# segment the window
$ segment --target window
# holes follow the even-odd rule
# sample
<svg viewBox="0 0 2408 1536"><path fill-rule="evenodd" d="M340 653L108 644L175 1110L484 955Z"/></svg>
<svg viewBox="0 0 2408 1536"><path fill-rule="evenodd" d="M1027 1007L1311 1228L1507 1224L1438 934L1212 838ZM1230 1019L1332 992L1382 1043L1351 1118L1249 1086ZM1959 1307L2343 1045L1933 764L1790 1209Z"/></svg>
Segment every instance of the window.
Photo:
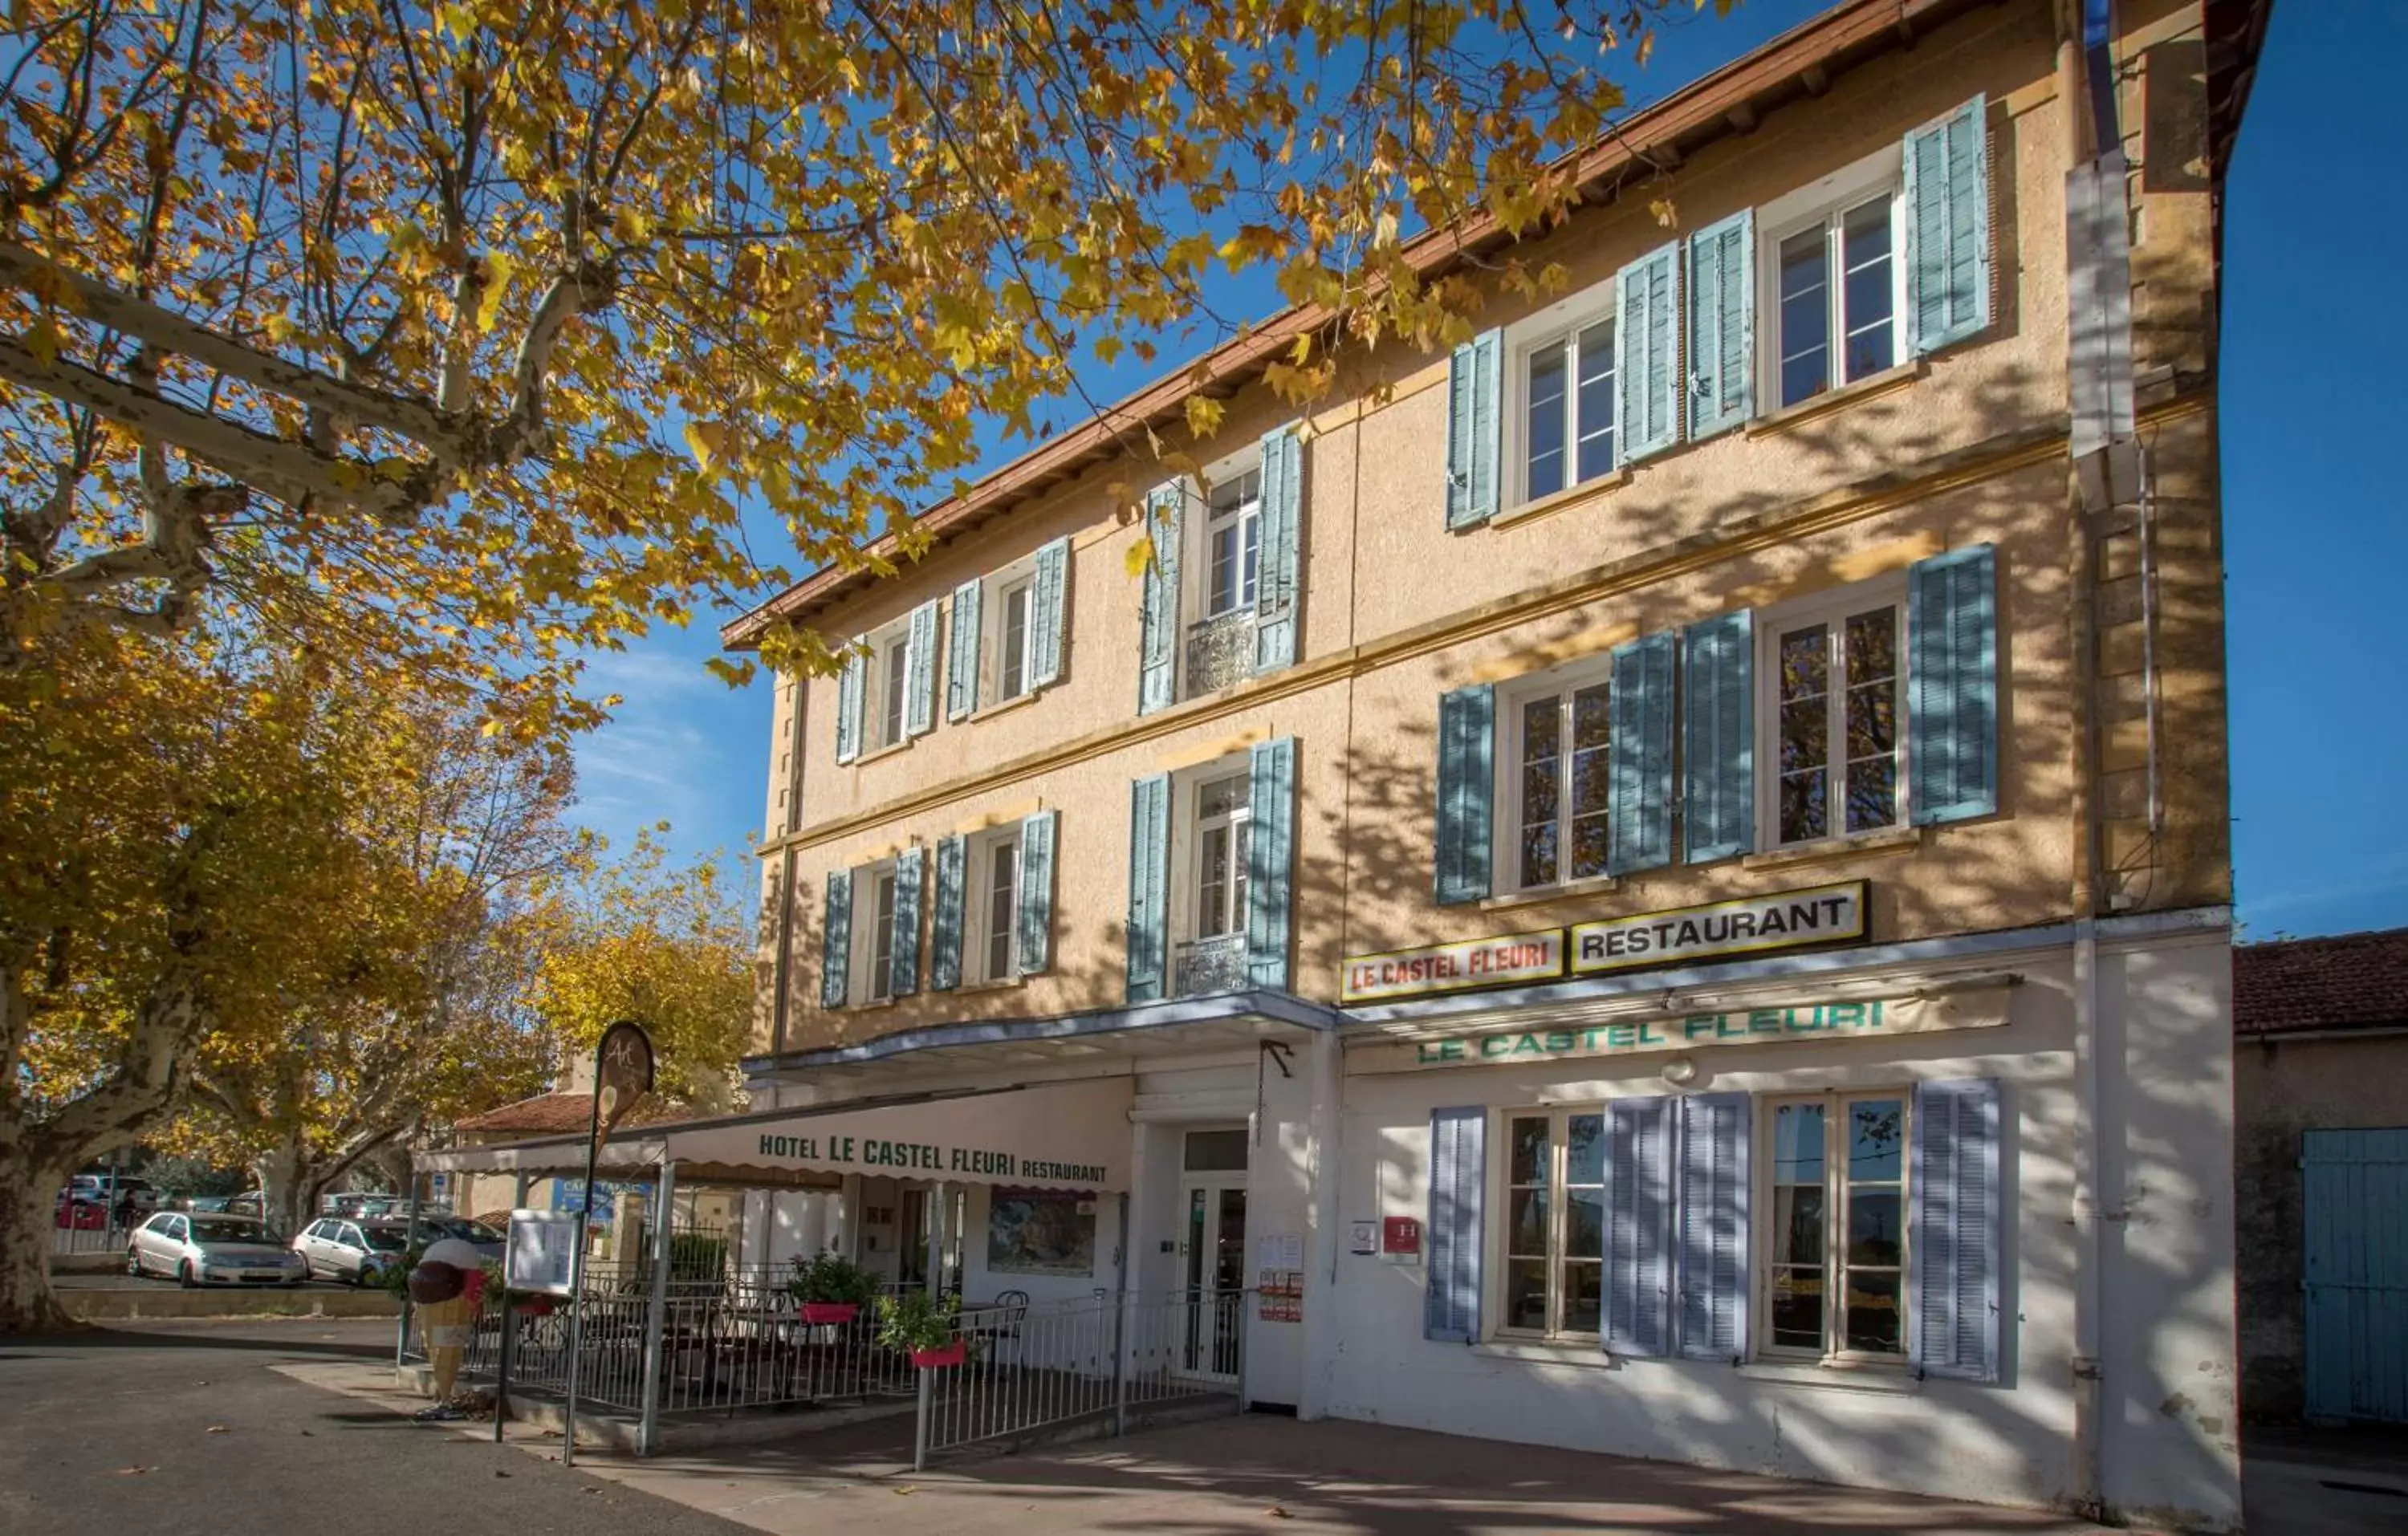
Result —
<svg viewBox="0 0 2408 1536"><path fill-rule="evenodd" d="M1502 765L1510 777L1503 803L1512 808L1515 833L1504 854L1511 861L1499 881L1503 888L1532 888L1604 874L1607 855L1609 684L1605 676L1593 673L1589 681L1555 683L1543 691L1510 696L1511 750Z"/></svg>
<svg viewBox="0 0 2408 1536"><path fill-rule="evenodd" d="M1784 408L1892 367L1904 353L1899 334L1904 265L1897 259L1899 197L1893 189L1828 211L1778 239L1773 281L1777 334L1775 398Z"/></svg>
<svg viewBox="0 0 2408 1536"><path fill-rule="evenodd" d="M1016 974L1015 941L1020 878L1021 845L1016 835L995 838L979 848L980 932L978 942L984 967L979 980L1005 980Z"/></svg>
<svg viewBox="0 0 2408 1536"><path fill-rule="evenodd" d="M1009 580L998 591L996 641L998 701L1018 698L1029 691L1031 672L1029 648L1031 632L1030 612L1033 592L1033 577L1025 573Z"/></svg>
<svg viewBox="0 0 2408 1536"><path fill-rule="evenodd" d="M1529 345L1520 355L1522 500L1535 500L1611 473L1615 467L1616 367L1613 319L1610 315Z"/></svg>
<svg viewBox="0 0 2408 1536"><path fill-rule="evenodd" d="M872 898L868 906L869 920L863 938L867 967L865 996L871 1001L883 1001L892 996L894 949L898 889L896 870L890 864L866 871Z"/></svg>
<svg viewBox="0 0 2408 1536"><path fill-rule="evenodd" d="M1508 1117L1504 1277L1498 1331L1511 1334L1594 1338L1600 1333L1604 1242L1604 1117L1598 1111L1559 1111L1513 1113Z"/></svg>
<svg viewBox="0 0 2408 1536"><path fill-rule="evenodd" d="M1260 549L1261 476L1259 466L1214 481L1208 500L1206 536L1207 573L1205 618L1254 608L1256 600Z"/></svg>
<svg viewBox="0 0 2408 1536"><path fill-rule="evenodd" d="M1186 1132L1183 1139L1182 1167L1185 1171L1245 1171L1248 1166L1249 1132L1240 1127Z"/></svg>
<svg viewBox="0 0 2408 1536"><path fill-rule="evenodd" d="M1771 626L1771 738L1778 743L1772 819L1782 844L1878 830L1902 824L1904 815L1900 731L1902 607L1895 597L1867 597Z"/></svg>
<svg viewBox="0 0 2408 1536"><path fill-rule="evenodd" d="M878 745L883 746L901 740L904 736L908 675L908 636L897 636L882 642L880 657L881 705Z"/></svg>
<svg viewBox="0 0 2408 1536"><path fill-rule="evenodd" d="M1197 888L1194 919L1195 938L1205 939L1244 932L1247 913L1247 869L1251 819L1249 774L1241 772L1202 783L1197 789Z"/></svg>
<svg viewBox="0 0 2408 1536"><path fill-rule="evenodd" d="M1907 1108L1903 1093L1889 1093L1778 1102L1770 1109L1772 1147L1766 1295L1766 1354L1816 1357L1904 1357Z"/></svg>

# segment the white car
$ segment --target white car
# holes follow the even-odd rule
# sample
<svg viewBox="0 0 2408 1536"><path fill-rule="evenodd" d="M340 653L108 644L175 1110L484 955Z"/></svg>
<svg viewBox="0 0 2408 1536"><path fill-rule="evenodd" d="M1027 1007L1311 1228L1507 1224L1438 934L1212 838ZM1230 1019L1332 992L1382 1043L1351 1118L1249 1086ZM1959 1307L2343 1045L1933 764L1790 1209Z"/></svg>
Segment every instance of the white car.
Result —
<svg viewBox="0 0 2408 1536"><path fill-rule="evenodd" d="M203 1213L162 1212L151 1216L132 1233L127 1256L127 1272L133 1276L168 1275L188 1287L207 1284L270 1284L298 1286L309 1277L304 1258L284 1246L262 1221L236 1215Z"/></svg>

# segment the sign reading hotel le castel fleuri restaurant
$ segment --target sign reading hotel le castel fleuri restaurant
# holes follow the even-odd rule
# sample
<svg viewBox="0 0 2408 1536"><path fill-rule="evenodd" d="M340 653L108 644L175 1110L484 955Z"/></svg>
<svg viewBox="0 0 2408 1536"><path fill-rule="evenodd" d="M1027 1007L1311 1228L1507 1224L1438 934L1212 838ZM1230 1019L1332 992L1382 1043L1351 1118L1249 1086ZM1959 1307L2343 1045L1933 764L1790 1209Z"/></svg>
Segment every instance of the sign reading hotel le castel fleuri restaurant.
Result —
<svg viewBox="0 0 2408 1536"><path fill-rule="evenodd" d="M1598 920L1573 926L1347 958L1341 972L1341 1000L1347 1003L1371 1002L1684 963L1865 940L1869 936L1869 882L1856 881L1668 911Z"/></svg>

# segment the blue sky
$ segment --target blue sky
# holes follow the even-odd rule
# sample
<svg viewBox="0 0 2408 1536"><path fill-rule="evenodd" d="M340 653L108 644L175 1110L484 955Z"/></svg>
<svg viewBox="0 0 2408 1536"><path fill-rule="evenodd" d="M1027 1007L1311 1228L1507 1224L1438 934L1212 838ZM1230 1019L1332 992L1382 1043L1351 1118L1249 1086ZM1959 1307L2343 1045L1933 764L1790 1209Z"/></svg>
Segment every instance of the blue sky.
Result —
<svg viewBox="0 0 2408 1536"><path fill-rule="evenodd" d="M2408 10L2392 0L2298 0L2277 6L2229 188L2222 406L2237 880L2247 938L2408 925L2408 805L2396 786L2408 775L2408 717L2395 701L2408 699L2408 626L2389 621L2408 569L2408 501L2382 452L2401 391L2385 363L2408 353L2408 305L2365 303L2344 253L2408 250L2408 202L2390 146L2388 64L2408 45ZM767 756L768 683L733 692L703 672L722 613L683 631L666 631L595 664L596 685L625 697L615 722L580 748L581 819L622 843L639 826L666 818L673 846L697 854L718 849L750 879L744 840L761 826ZM1705 15L1665 29L1647 70L1625 80L1638 102L1659 96L1815 13L1819 0L1752 0L1725 21ZM1126 364L1086 373L1094 395L1111 398L1144 381L1147 370ZM1216 292L1223 312L1263 314L1277 307L1263 282ZM1026 445L995 442L989 459L999 464Z"/></svg>

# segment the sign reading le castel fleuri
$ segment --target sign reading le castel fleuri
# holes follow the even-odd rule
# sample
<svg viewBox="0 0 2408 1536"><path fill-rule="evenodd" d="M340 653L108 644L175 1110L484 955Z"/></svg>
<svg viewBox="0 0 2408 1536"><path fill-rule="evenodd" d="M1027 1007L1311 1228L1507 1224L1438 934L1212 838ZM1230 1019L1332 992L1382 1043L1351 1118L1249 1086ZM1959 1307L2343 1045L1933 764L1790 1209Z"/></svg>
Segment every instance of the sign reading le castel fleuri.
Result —
<svg viewBox="0 0 2408 1536"><path fill-rule="evenodd" d="M1341 999L1349 1004L1513 984L1523 984L1723 957L1863 941L1869 937L1869 882L1856 881L1663 912L1606 919L1555 928L1346 958L1341 976Z"/></svg>

